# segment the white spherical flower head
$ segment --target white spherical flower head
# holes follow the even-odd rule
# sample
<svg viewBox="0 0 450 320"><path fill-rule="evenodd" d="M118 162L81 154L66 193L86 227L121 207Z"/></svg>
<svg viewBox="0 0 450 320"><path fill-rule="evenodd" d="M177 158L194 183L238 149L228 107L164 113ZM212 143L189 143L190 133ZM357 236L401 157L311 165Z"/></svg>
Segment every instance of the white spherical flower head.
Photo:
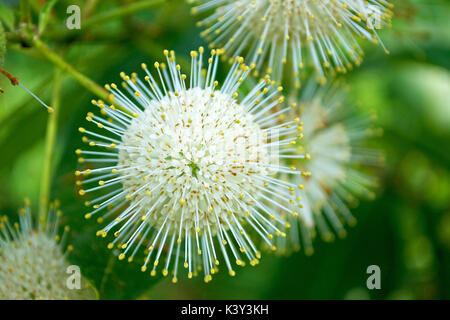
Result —
<svg viewBox="0 0 450 320"><path fill-rule="evenodd" d="M338 72L345 72L354 64L358 65L361 61L363 53L356 39L357 37L366 38L376 44L380 43L388 54L378 35L377 30L390 25L392 4L384 0L318 0L227 0L223 1L199 0L200 4L192 9L196 13L215 8L215 12L197 24L207 27L202 33L213 47L223 47L229 56L244 55L257 65L257 70L272 74L274 79L278 80L282 78L284 66L289 60L295 78L306 64L312 64L316 70L318 79L322 83L326 81L326 75ZM298 79L295 85L300 86Z"/></svg>
<svg viewBox="0 0 450 320"><path fill-rule="evenodd" d="M246 210L240 210L242 205L252 206L252 198L237 196L236 192L258 198L265 183L256 177L267 176L272 172L267 151L263 148L266 143L263 130L253 120L251 115L229 95L199 88L194 88L182 92L177 96L168 96L159 101L159 105L165 106L165 121L155 121L153 108L158 108L157 103L143 111L142 115L132 121L122 139L125 148L120 150L118 157L119 163L130 168L122 180L124 188L130 190L137 190L143 187L160 198L161 207L150 218L157 226L162 226L168 219L174 229L186 228L189 233L198 227L200 233L209 229L215 235L219 230L220 221L229 220L229 211L234 211L237 219L244 218ZM131 198L144 207L151 207L156 199L140 191ZM215 207L220 210L209 210ZM162 197L168 197L163 202Z"/></svg>
<svg viewBox="0 0 450 320"><path fill-rule="evenodd" d="M203 48L191 53L191 73L189 81L176 63L174 52L165 51L166 63L154 63L158 77L155 79L144 63L145 83L134 73L130 76L122 73L124 93L114 84L105 86L113 95L115 103L108 105L102 101L93 101L109 120L89 113L86 119L105 131L104 135L80 127L80 132L88 134L82 140L91 146L109 149L105 151L76 150L81 163L96 163L99 168L76 171L77 176L97 175L77 183L86 186L78 192L82 195L101 189L110 191L86 203L94 208L86 217L103 213L99 220L114 219L97 234L105 237L109 231L114 230L115 240L109 244L110 249L116 246L124 250L118 258L132 260L141 245L146 247L142 271L146 271L150 263L154 266L150 272L154 277L158 265L163 262L162 275L167 276L172 268L173 282L177 282L178 264L181 259L190 279L200 268L204 273L204 281L209 282L223 259L231 276L235 274L232 264L243 266L247 259L252 266L259 262L260 253L253 239L256 234L275 250L274 237L286 235L279 229L285 225L278 212L269 209L269 204L287 211L289 203L282 193L288 193L290 186L271 176L279 171L300 174L295 168L279 166L278 158L291 156L278 154L279 146L296 144L298 128L297 119L281 123L277 120L289 109L282 107L283 97L278 95L282 89L267 77L248 90L247 94L240 100L237 90L253 67L245 65L242 58L237 57L221 87L215 79L221 50L212 50L207 66L203 67Z"/></svg>
<svg viewBox="0 0 450 320"><path fill-rule="evenodd" d="M68 253L73 250L72 245L65 245L69 227L65 226L63 235L58 235L57 228L60 213L56 204L52 204L48 216L50 223L38 223L35 227L32 218L27 199L24 208L19 211L20 223L10 224L7 217L0 217L0 298L10 300L24 300L45 299L51 300L74 299L96 299L96 292L84 278L80 280L81 288L69 288L67 284L69 263L66 258Z"/></svg>
<svg viewBox="0 0 450 320"><path fill-rule="evenodd" d="M290 227L287 238L280 240L277 244L281 252L288 252L292 249L298 250L302 241L306 255L313 253L312 240L318 230L324 241L330 241L334 239L333 229L341 238L346 235L344 224L352 226L357 222L351 213L349 206L355 205L360 197L373 198L375 194L370 190L376 183L375 178L368 173L368 167L373 167L380 164L381 156L380 152L366 147L367 137L376 131L369 129L371 118L357 113L353 105L349 104L345 96L345 90L339 85L316 88L316 84L310 82L299 97L293 97L292 112L304 121L303 144L307 153L306 158L299 166L308 171L290 180L301 186L295 196L303 203L295 205L296 209L288 219ZM301 146L299 152L304 152Z"/></svg>

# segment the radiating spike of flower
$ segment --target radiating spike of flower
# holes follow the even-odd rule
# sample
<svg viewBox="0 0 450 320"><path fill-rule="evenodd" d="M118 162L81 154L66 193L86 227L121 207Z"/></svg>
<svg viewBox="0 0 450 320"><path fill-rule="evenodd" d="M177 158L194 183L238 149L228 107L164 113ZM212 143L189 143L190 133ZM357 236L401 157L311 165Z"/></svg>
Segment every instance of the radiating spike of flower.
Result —
<svg viewBox="0 0 450 320"><path fill-rule="evenodd" d="M164 277L172 270L172 281L177 282L181 271L186 270L189 279L196 274L196 268L202 268L206 282L210 281L220 264L227 268L230 275L235 275L234 265L244 266L247 259L254 266L261 256L253 241L256 233L275 250L273 234L281 234L279 230L284 223L279 214L269 208L269 203L288 210L288 201L283 197L272 198L273 185L281 182L270 176L279 171L301 174L296 168L278 167L278 149L281 145L297 143L295 121L287 121L280 125L275 118L268 117L285 99L279 95L282 88L275 86L269 77L264 78L242 99L237 90L252 69L244 64L242 57L237 57L221 86L216 78L218 62L223 50L212 50L206 65L201 62L204 51L203 47L191 52L191 69L189 79L176 63L173 51L164 50L166 62L155 62L153 72L143 63L144 81L135 74L131 77L121 74L127 88L125 93L114 84L106 85L123 109L97 101L92 101L109 121L99 121L100 117L88 114L87 121L96 124L96 129L79 128L84 135L83 141L97 150L80 149L76 151L82 161L96 167L77 171L76 175L87 179L78 183L80 196L102 190L110 196L101 195L87 203L93 207L86 217L98 216L110 221L98 234L104 236L112 232L116 237L109 245L110 249L118 245L123 251L118 258L132 260L141 245L146 246L143 271L149 270L153 277L161 265Z"/></svg>
<svg viewBox="0 0 450 320"><path fill-rule="evenodd" d="M20 80L16 77L15 77L5 70L1 68L0 69L0 74L2 74L9 79L12 85L15 86L17 85L23 89L35 99L43 106L45 107L48 113L52 113L54 110L53 108L49 106L44 102L37 96L27 88L18 81Z"/></svg>
<svg viewBox="0 0 450 320"><path fill-rule="evenodd" d="M324 241L333 241L335 232L340 238L346 235L345 225L353 225L357 222L350 211L350 207L355 205L360 197L372 199L375 195L371 190L376 184L376 178L370 174L370 167L374 168L382 162L382 154L377 150L367 147L367 138L378 131L369 128L371 120L369 116L361 115L346 97L346 93L342 86L337 84L319 87L314 81L310 81L301 91L302 93L289 99L292 109L292 115L299 117L304 124L301 131L302 143L305 147L293 148L282 151L291 154L306 155L299 166L306 171L301 176L289 177L286 173L281 177L296 185L290 192L302 204L291 204L293 214L288 215L286 229L287 237L277 242L280 252L288 252L297 249L302 245L306 254L313 253L312 240L318 231ZM285 165L298 164L298 160L288 159Z"/></svg>
<svg viewBox="0 0 450 320"><path fill-rule="evenodd" d="M282 79L285 65L288 61L295 79L295 85L300 86L298 75L304 66L312 64L316 71L318 81L324 83L328 75L337 72L345 72L354 65L359 65L362 59L363 53L356 38L366 38L376 44L381 43L387 54L388 52L380 40L377 30L385 26L390 26L393 5L386 0L226 0L191 0L187 2L199 3L191 9L196 13L214 9L214 13L197 23L206 29L200 34L209 42L211 47L224 48L227 55L232 57L241 55L254 64L259 72L271 74L274 79L278 81Z"/></svg>
<svg viewBox="0 0 450 320"><path fill-rule="evenodd" d="M95 290L84 278L80 279L81 288L68 287L68 268L70 264L67 259L67 255L73 250L73 246L66 244L68 234L70 230L69 226L65 226L62 234L58 232L59 219L61 215L58 202L50 204L47 223L40 221L36 223L33 220L28 200L25 200L25 206L19 212L19 222L10 223L6 216L0 217L0 299L15 300L45 299L51 300L74 299L96 299L97 295Z"/></svg>

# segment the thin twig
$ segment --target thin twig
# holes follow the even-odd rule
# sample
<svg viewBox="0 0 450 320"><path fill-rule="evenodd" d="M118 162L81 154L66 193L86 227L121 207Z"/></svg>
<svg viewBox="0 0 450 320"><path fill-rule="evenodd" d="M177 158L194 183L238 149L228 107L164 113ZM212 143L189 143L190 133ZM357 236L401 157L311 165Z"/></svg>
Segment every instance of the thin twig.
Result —
<svg viewBox="0 0 450 320"><path fill-rule="evenodd" d="M103 278L102 276L99 292L101 297L103 297L104 293L104 288L106 283L109 276L112 272L113 267L116 260L114 255L111 254L109 258L106 266L104 271Z"/></svg>
<svg viewBox="0 0 450 320"><path fill-rule="evenodd" d="M53 113L49 117L47 124L45 143L45 150L40 189L39 219L45 223L47 217L50 192L52 177L53 157L55 146L58 119L61 100L60 92L62 72L60 68L56 68L53 83L53 92L52 101Z"/></svg>
<svg viewBox="0 0 450 320"><path fill-rule="evenodd" d="M110 101L111 98L109 93L107 91L92 80L77 70L65 61L57 54L53 51L45 44L40 40L36 38L33 42L36 49L42 54L51 62L56 66L69 74L83 86L87 89L92 92L100 98L106 101Z"/></svg>
<svg viewBox="0 0 450 320"><path fill-rule="evenodd" d="M53 51L45 44L39 39L35 38L33 41L34 47L42 54L51 62L56 66L66 72L70 75L83 86L87 89L93 93L98 97L106 102L110 103L114 103L114 106L120 109L125 112L129 113L129 111L121 106L114 100L114 96L105 89L89 78L77 70L69 64Z"/></svg>
<svg viewBox="0 0 450 320"><path fill-rule="evenodd" d="M1 73L7 77L10 81L13 86L18 85L19 83L19 81L17 77L15 77L5 70L1 68L0 69L0 73Z"/></svg>
<svg viewBox="0 0 450 320"><path fill-rule="evenodd" d="M134 13L153 6L158 5L166 1L164 0L144 0L146 1L133 2L129 4L123 6L103 13L98 14L89 18L82 24L82 28L88 28L97 25L101 25L106 22L114 18L121 17L121 16L130 15Z"/></svg>

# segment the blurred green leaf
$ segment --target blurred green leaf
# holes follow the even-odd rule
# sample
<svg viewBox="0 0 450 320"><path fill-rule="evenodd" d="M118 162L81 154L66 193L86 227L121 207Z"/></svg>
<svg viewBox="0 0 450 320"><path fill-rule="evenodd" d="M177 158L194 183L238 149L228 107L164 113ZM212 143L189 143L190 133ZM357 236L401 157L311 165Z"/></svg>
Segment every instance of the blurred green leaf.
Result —
<svg viewBox="0 0 450 320"><path fill-rule="evenodd" d="M4 57L6 53L6 37L2 22L0 20L0 66L2 66L4 62Z"/></svg>
<svg viewBox="0 0 450 320"><path fill-rule="evenodd" d="M14 28L15 22L15 18L13 9L1 3L0 4L0 20L2 20L5 25L8 28L6 29L13 30Z"/></svg>

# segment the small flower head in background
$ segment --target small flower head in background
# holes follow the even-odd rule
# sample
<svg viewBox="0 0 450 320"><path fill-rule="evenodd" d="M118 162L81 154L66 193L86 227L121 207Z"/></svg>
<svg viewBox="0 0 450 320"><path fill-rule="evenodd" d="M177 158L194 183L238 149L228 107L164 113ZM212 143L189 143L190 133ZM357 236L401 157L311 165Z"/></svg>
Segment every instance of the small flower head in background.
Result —
<svg viewBox="0 0 450 320"><path fill-rule="evenodd" d="M51 300L74 299L96 299L95 290L87 283L79 288L69 288L66 283L70 274L66 273L69 264L66 258L69 252L73 250L73 246L65 244L70 227L65 227L62 235L58 233L58 224L61 213L56 202L50 205L47 223L34 223L30 212L29 201L25 199L25 207L19 211L19 222L11 224L6 216L0 218L0 298L11 300L47 299Z"/></svg>
<svg viewBox="0 0 450 320"><path fill-rule="evenodd" d="M390 25L392 4L385 0L230 0L218 1L206 0L190 1L191 3L201 2L191 10L195 13L215 9L214 13L197 24L206 28L202 33L211 46L223 48L228 56L242 55L249 61L255 64L258 72L270 74L272 78L278 81L282 79L285 65L289 62L289 75L293 73L296 86L300 86L298 79L300 68L312 64L316 71L318 81L324 83L328 74L342 73L361 62L363 53L356 37L366 38L376 44L380 43L387 52L377 33L377 29Z"/></svg>
<svg viewBox="0 0 450 320"><path fill-rule="evenodd" d="M296 193L297 201L301 201L287 218L289 225L286 238L276 242L281 253L300 249L301 243L307 255L313 253L312 241L317 231L324 241L330 241L334 239L334 233L343 238L346 234L345 224L352 226L357 222L351 213L349 206L355 206L358 202L358 198L364 198L373 199L375 195L372 189L376 184L376 180L366 169L378 166L382 160L382 156L380 152L366 146L368 137L380 131L369 128L371 121L369 116L358 114L356 108L349 103L342 85L337 84L318 87L314 81L310 81L301 92L300 97L291 97L290 102L294 116L298 116L304 124L302 146L298 147L296 151L302 153L306 151L306 156L300 167L305 170L302 175L289 179L300 186ZM288 165L297 164L292 159L288 159ZM288 175L283 174L286 180Z"/></svg>
<svg viewBox="0 0 450 320"><path fill-rule="evenodd" d="M123 91L115 83L105 86L113 95L115 103L110 105L96 99L93 104L99 107L103 117L88 113L87 119L97 129L80 128L85 143L97 151L78 149L79 161L91 167L76 172L76 176L86 178L78 181L80 195L103 191L99 196L85 203L93 209L86 214L86 218L96 217L99 222L111 221L97 234L104 237L111 232L116 238L109 244L109 248L117 247L123 250L117 258L132 261L142 244L146 249L142 272L150 268L153 277L158 266L162 266L162 274L166 277L171 269L173 283L177 281L180 261L190 279L202 269L206 283L217 270L219 263L227 268L230 275L234 275L233 265L257 264L261 255L251 237L258 235L275 251L274 238L286 236L281 230L285 223L277 212L269 209L269 204L286 211L289 203L285 196L291 185L271 176L279 171L295 175L300 173L296 168L278 166L279 146L296 144L297 132L301 129L296 118L279 124L278 119L288 108L272 113L283 103L284 97L278 95L282 89L267 77L261 80L245 96L240 97L237 90L254 66L245 65L242 58L237 57L222 85L215 79L221 50L212 50L207 63L203 62L204 51L202 47L197 51L192 51L190 77L183 74L173 51L164 50L166 63L154 62L155 78L146 65L141 64L146 76L143 80L134 73L129 76L121 72Z"/></svg>

